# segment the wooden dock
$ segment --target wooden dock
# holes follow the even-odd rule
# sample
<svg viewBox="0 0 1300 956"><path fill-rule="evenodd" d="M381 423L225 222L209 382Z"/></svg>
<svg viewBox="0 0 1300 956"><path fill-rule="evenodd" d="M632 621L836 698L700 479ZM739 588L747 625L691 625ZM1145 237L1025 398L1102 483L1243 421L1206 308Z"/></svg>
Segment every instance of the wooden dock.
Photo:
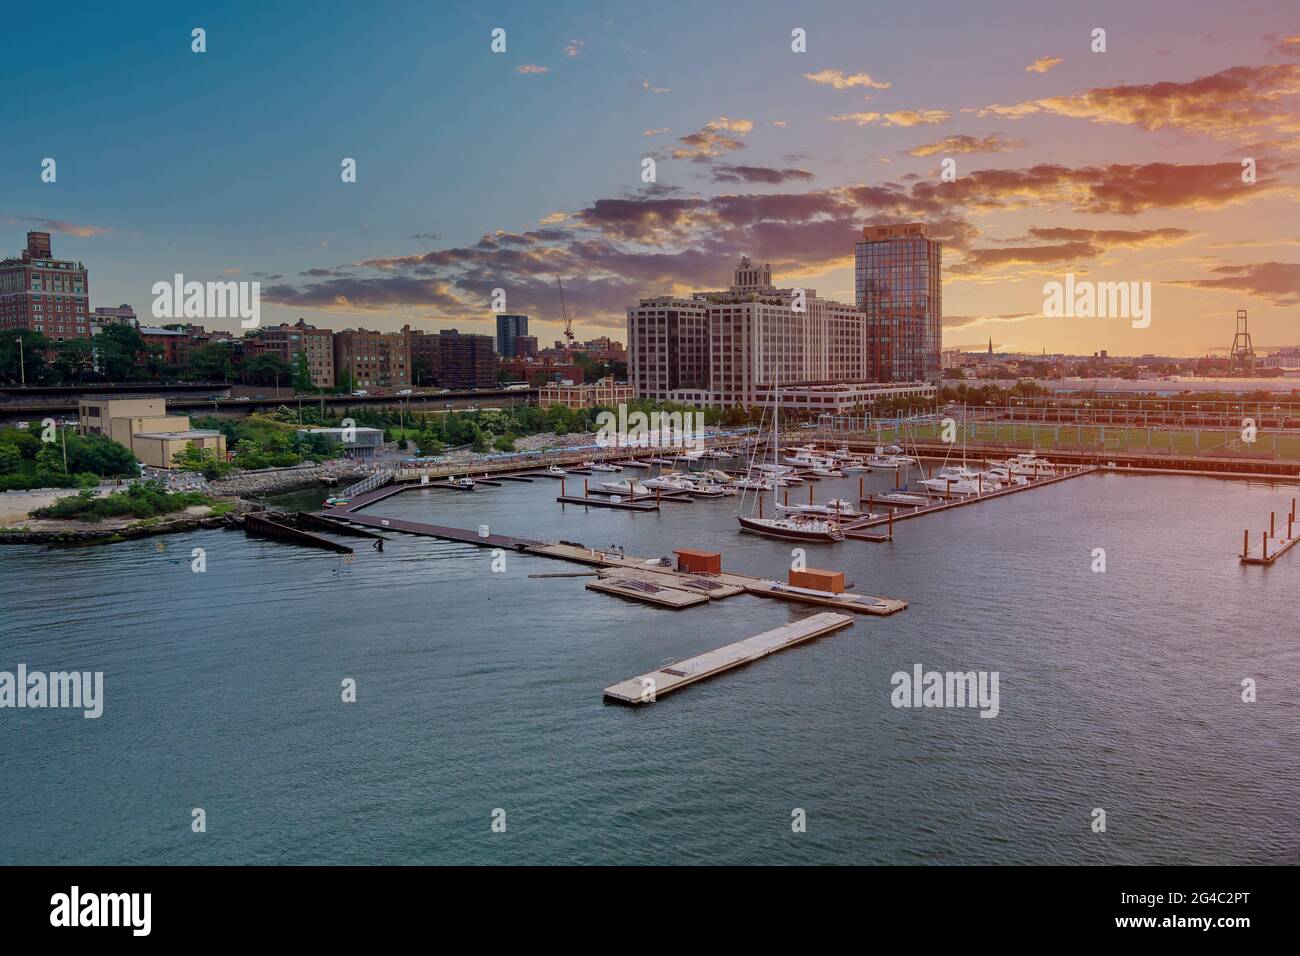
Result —
<svg viewBox="0 0 1300 956"><path fill-rule="evenodd" d="M681 609L708 602L708 597L702 594L692 594L685 591L663 586L650 580L643 580L631 577L604 576L585 585L586 589L640 601L662 607L674 609Z"/></svg>
<svg viewBox="0 0 1300 956"><path fill-rule="evenodd" d="M658 698L689 685L851 625L854 619L847 615L823 612L697 656L606 687L603 692L605 700L632 705L656 702Z"/></svg>
<svg viewBox="0 0 1300 956"><path fill-rule="evenodd" d="M940 498L934 503L923 505L897 513L845 525L846 537L849 531L859 531L893 522L897 522L923 515L930 514L1027 491L1068 480L1097 471L1096 466L1083 466L1064 474L1031 480L1027 485L1014 485L981 494L973 494L958 498Z"/></svg>
<svg viewBox="0 0 1300 956"><path fill-rule="evenodd" d="M354 553L352 548L316 534L299 529L285 522L289 519L277 520L264 513L251 512L243 516L243 525L247 534L275 539L304 546L328 550L349 555Z"/></svg>
<svg viewBox="0 0 1300 956"><path fill-rule="evenodd" d="M322 513L322 517L384 530L438 538L444 540L496 548L509 548L521 551L527 550L544 543L532 540L493 534L481 536L475 531L400 519L351 513L341 509L331 509Z"/></svg>
<svg viewBox="0 0 1300 956"><path fill-rule="evenodd" d="M691 574L664 569L636 568L619 567L607 569L597 572L602 579L643 581L693 594L701 594L711 600L717 600L736 595L745 593L744 587L717 580L714 576Z"/></svg>
<svg viewBox="0 0 1300 956"><path fill-rule="evenodd" d="M653 499L624 499L616 502L610 498L604 498L592 496L587 497L567 495L561 495L556 498L557 502L564 504L574 504L592 507L639 511L656 511L660 508L658 502Z"/></svg>
<svg viewBox="0 0 1300 956"><path fill-rule="evenodd" d="M1242 552L1239 556L1240 562L1247 565L1271 565L1280 557L1295 546L1300 537L1296 532L1296 499L1292 498L1290 511L1283 516L1286 527L1285 534L1280 533L1276 512L1270 512L1269 528L1260 535L1260 545L1256 548L1252 546L1249 528L1244 532Z"/></svg>
<svg viewBox="0 0 1300 956"><path fill-rule="evenodd" d="M489 547L500 547L604 569L626 569L666 590L676 590L690 597L701 596L706 600L730 596L742 592L762 597L837 609L854 613L887 616L908 608L908 602L898 599L848 593L811 592L774 581L726 571L715 575L693 575L680 572L653 559L628 555L619 548L597 549L570 542L545 542L496 534L480 537L476 531L401 519L356 513L359 508L415 485L400 485L381 488L361 495L346 504L324 510L320 517L385 531L400 532ZM629 507L642 511L643 501L615 503L594 498L574 498L570 503L599 507ZM626 588L609 592L627 596ZM691 606L702 602L692 601L682 606ZM658 506L648 503L650 510Z"/></svg>

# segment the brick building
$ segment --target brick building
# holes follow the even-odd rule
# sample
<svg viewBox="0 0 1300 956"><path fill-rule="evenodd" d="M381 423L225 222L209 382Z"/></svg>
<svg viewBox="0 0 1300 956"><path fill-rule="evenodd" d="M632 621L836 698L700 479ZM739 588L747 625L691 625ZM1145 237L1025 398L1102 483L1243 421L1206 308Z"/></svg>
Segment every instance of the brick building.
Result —
<svg viewBox="0 0 1300 956"><path fill-rule="evenodd" d="M0 331L36 331L56 342L79 338L89 339L91 335L87 268L79 261L53 258L49 232L27 232L27 244L17 257L0 260Z"/></svg>

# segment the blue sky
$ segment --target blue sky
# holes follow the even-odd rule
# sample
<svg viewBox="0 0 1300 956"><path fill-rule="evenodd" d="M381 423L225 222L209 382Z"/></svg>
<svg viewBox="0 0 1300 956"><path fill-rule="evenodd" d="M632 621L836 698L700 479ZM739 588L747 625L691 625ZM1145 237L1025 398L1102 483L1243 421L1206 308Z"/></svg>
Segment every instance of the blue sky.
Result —
<svg viewBox="0 0 1300 956"><path fill-rule="evenodd" d="M265 322L304 316L323 327L419 325L487 330L487 289L498 283L542 323L558 317L552 275L564 274L581 335L620 333L622 308L647 292L726 285L730 261L746 251L773 260L778 279L850 299L853 226L903 216L944 222L946 342L1076 350L1201 352L1218 345L1233 308L1250 306L1258 341L1284 345L1295 322L1296 203L1294 75L1259 71L1299 69L1300 12L1205 3L1071 5L1065 14L1040 4L660 3L421 3L57 4L10 19L0 44L6 89L27 91L0 160L0 247L15 252L26 229L54 222L56 254L83 259L91 270L92 306L128 303L147 313L152 283L172 276L262 280ZM905 151L958 135L1002 145L956 157L961 173L1083 168L1096 195L1149 175L1149 163L1177 164L1169 182L1133 209L1112 201L1080 204L1072 186L1041 186L956 202L917 197L946 151L911 157ZM1067 325L1036 317L1043 279L1068 270L1162 283L1165 314L1144 337L1117 327ZM1254 151L1269 163L1252 198L1202 186ZM827 209L832 190L889 186L890 199ZM1064 106L1017 117L987 111L1047 97L1075 97ZM1239 68L1253 72L1205 91L1194 80ZM638 177L643 156L657 157L658 186L648 190ZM1108 53L1089 53L1089 30L1107 26ZM58 183L40 183L40 160L58 159ZM340 183L341 158L358 160L358 183ZM490 30L507 29L507 53L490 53ZM790 52L791 28L807 30L808 53ZM206 28L208 53L191 53L190 30ZM704 133L712 144L692 157L682 138ZM785 197L791 209L759 208L758 197ZM547 342L559 327L540 325Z"/></svg>

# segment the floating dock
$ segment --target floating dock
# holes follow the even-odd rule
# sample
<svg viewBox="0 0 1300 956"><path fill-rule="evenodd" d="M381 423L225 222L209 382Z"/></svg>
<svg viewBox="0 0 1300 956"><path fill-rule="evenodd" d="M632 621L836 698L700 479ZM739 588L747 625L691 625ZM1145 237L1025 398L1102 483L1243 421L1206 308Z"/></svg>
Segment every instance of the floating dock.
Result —
<svg viewBox="0 0 1300 956"><path fill-rule="evenodd" d="M662 607L674 609L681 609L709 602L708 597L702 594L694 594L637 577L624 577L612 575L603 575L597 580L585 584L586 589L640 601Z"/></svg>
<svg viewBox="0 0 1300 956"><path fill-rule="evenodd" d="M847 615L822 612L689 659L672 664L604 688L605 700L632 705L656 702L658 698L689 685L851 625L854 619Z"/></svg>
<svg viewBox="0 0 1300 956"><path fill-rule="evenodd" d="M1068 480L1097 471L1097 466L1083 466L1064 474L1031 480L1028 484L1010 486L981 494L973 494L962 497L940 498L934 503L924 505L889 515L843 525L846 535L851 531L860 531L892 522L897 522L923 515L930 514L1027 491ZM874 501L875 496L869 496L861 502Z"/></svg>
<svg viewBox="0 0 1300 956"><path fill-rule="evenodd" d="M251 512L243 516L243 523L246 533L250 535L266 537L300 545L328 550L343 554L354 554L352 548L316 534L301 530L285 522L289 520L287 515L283 520L276 520L263 513Z"/></svg>
<svg viewBox="0 0 1300 956"><path fill-rule="evenodd" d="M1270 565L1300 541L1300 535L1296 534L1296 499L1292 498L1291 511L1284 516L1286 527L1286 534L1279 534L1277 512L1271 512L1268 530L1260 535L1261 542L1258 548L1252 548L1249 528L1244 532L1242 553L1238 557L1242 564L1253 565Z"/></svg>

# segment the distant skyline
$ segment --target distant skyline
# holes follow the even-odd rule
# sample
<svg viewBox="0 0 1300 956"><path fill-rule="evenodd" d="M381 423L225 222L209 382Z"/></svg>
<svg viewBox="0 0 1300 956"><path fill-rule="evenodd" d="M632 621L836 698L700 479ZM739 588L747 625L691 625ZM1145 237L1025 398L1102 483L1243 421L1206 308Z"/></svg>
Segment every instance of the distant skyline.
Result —
<svg viewBox="0 0 1300 956"><path fill-rule="evenodd" d="M303 319L318 326L495 332L491 290L505 288L507 312L525 313L543 346L562 335L557 274L579 339L624 334L626 308L643 295L725 287L740 255L771 263L776 285L814 287L820 296L853 302L853 246L864 225L923 220L944 243L944 347L994 351L1194 355L1227 351L1236 308L1248 309L1257 349L1300 344L1300 10L1203 2L1137 4L1104 2L1049 12L1033 2L913 7L755 2L742 9L669 1L648 8L594 3L284 4L203 10L149 2L118 9L77 2L31 10L8 25L3 79L17 106L0 160L0 255L16 255L28 229L51 230L55 256L86 262L93 308L129 303L147 323L155 281L233 279L262 282L262 324ZM1043 285L1068 273L1098 281L1152 282L1153 322L1141 330L1123 320L1043 318ZM58 160L58 182L40 182L43 158ZM190 52L192 28L206 29L207 53ZM357 183L340 182L343 158L357 160ZM657 183L641 182L643 158L656 159ZM490 52L492 29L506 30L506 53ZM1106 53L1090 52L1095 27L1106 29ZM791 52L793 29L805 30L807 53ZM956 181L940 181L943 159L956 160ZM1241 181L1245 157L1255 160L1256 182ZM237 321L201 323L237 332Z"/></svg>

